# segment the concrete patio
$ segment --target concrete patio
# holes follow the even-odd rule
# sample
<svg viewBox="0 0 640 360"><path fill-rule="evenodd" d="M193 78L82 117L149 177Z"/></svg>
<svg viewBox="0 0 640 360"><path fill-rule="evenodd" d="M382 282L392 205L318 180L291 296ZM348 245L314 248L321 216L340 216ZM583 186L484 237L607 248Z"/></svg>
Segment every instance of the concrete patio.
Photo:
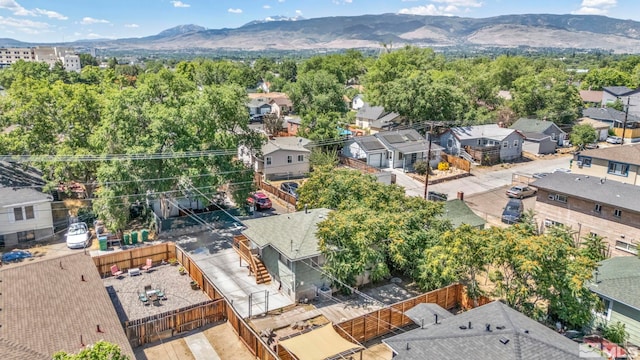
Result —
<svg viewBox="0 0 640 360"><path fill-rule="evenodd" d="M222 229L207 230L191 234L183 234L170 239L186 251L207 276L220 290L242 317L254 316L269 311L294 304L289 298L279 292L276 284L257 284L254 276L249 275L248 264L240 261L240 257L232 247L233 236L238 234L238 230ZM252 298L252 305L250 310L250 298Z"/></svg>
<svg viewBox="0 0 640 360"><path fill-rule="evenodd" d="M121 277L110 277L103 280L104 284L121 321L133 320L155 315L210 300L204 292L191 289L190 283L191 279L188 275L179 275L178 267L167 265L159 265L152 268L150 272L141 271L141 275L129 276L126 271ZM151 304L145 305L140 301L138 294L144 292L145 285L149 285L154 289L160 289L164 291L167 300L161 300L159 306Z"/></svg>

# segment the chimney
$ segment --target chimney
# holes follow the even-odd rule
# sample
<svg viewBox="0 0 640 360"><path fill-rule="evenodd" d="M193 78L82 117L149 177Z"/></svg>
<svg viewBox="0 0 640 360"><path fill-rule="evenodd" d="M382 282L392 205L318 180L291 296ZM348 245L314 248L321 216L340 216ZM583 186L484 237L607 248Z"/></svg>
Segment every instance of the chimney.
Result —
<svg viewBox="0 0 640 360"><path fill-rule="evenodd" d="M97 324L96 327L96 332L100 333L104 333L103 332L101 329L99 324Z"/></svg>
<svg viewBox="0 0 640 360"><path fill-rule="evenodd" d="M489 324L484 325L486 326L486 331L488 332L492 332L491 327L491 325Z"/></svg>
<svg viewBox="0 0 640 360"><path fill-rule="evenodd" d="M60 261L59 264L60 269L64 269L63 264L62 266L62 261Z"/></svg>
<svg viewBox="0 0 640 360"><path fill-rule="evenodd" d="M81 281L84 282L86 281L83 274L82 276L81 274Z"/></svg>
<svg viewBox="0 0 640 360"><path fill-rule="evenodd" d="M472 329L472 324L470 320L468 323L468 329Z"/></svg>
<svg viewBox="0 0 640 360"><path fill-rule="evenodd" d="M435 324L438 324L438 314L434 314L435 320Z"/></svg>
<svg viewBox="0 0 640 360"><path fill-rule="evenodd" d="M462 200L460 201L464 201L464 192L462 191L458 191L457 194L457 199Z"/></svg>
<svg viewBox="0 0 640 360"><path fill-rule="evenodd" d="M85 345L83 341L83 337L84 336L80 335L80 345L81 347L85 347Z"/></svg>

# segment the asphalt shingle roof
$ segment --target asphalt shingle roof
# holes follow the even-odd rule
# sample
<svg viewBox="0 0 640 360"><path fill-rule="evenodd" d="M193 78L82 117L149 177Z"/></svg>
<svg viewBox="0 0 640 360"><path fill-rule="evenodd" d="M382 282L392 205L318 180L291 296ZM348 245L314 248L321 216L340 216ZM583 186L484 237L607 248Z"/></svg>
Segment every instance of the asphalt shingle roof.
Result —
<svg viewBox="0 0 640 360"><path fill-rule="evenodd" d="M4 186L9 187L20 187L29 186L40 187L45 185L41 172L33 167L25 166L21 164L10 163L5 161L0 161L0 187Z"/></svg>
<svg viewBox="0 0 640 360"><path fill-rule="evenodd" d="M278 137L268 141L262 148L262 153L265 155L272 153L279 150L307 152L311 151L304 147L306 145L311 141L305 138L297 137Z"/></svg>
<svg viewBox="0 0 640 360"><path fill-rule="evenodd" d="M397 151L408 154L428 151L429 141L422 136L414 129L405 129L403 130L399 130L380 132L373 135L380 140L388 150ZM444 149L434 142L431 143L432 151L439 151Z"/></svg>
<svg viewBox="0 0 640 360"><path fill-rule="evenodd" d="M583 150L578 154L581 156L585 156L593 158L613 161L636 165L640 165L640 144L633 144L635 145L619 146L618 145L604 148Z"/></svg>
<svg viewBox="0 0 640 360"><path fill-rule="evenodd" d="M356 143L364 150L368 152L370 151L383 150L386 148L384 146L375 136L371 135L370 136L356 137L353 138Z"/></svg>
<svg viewBox="0 0 640 360"><path fill-rule="evenodd" d="M583 101L588 102L594 102L598 103L602 102L603 95L603 91L585 90L580 90L579 93Z"/></svg>
<svg viewBox="0 0 640 360"><path fill-rule="evenodd" d="M580 350L578 344L500 302L496 301L449 318L443 319L436 326L432 318L429 325L383 340L398 355L393 360L452 359L470 360L477 359L509 360L514 359L580 359ZM485 323L491 325L491 331L487 331ZM470 322L472 329L460 327L468 327Z"/></svg>
<svg viewBox="0 0 640 360"><path fill-rule="evenodd" d="M594 278L589 287L592 291L601 295L634 308L640 311L640 258L633 256L624 256L607 259L601 262L597 270L598 274Z"/></svg>
<svg viewBox="0 0 640 360"><path fill-rule="evenodd" d="M457 138L461 140L478 139L490 139L498 141L501 141L516 131L515 129L502 128L495 124L490 124L486 125L480 125L461 127L456 127L449 129Z"/></svg>
<svg viewBox="0 0 640 360"><path fill-rule="evenodd" d="M518 130L524 133L543 133L550 128L557 128L557 130L562 131L558 128L556 124L550 121L537 119L523 118L519 118L514 124L510 126L510 129Z"/></svg>
<svg viewBox="0 0 640 360"><path fill-rule="evenodd" d="M376 120L380 118L383 114L385 110L384 111L384 107L380 106L372 106L367 103L365 103L363 107L359 109L356 115L357 118L361 118L371 120Z"/></svg>
<svg viewBox="0 0 640 360"><path fill-rule="evenodd" d="M80 336L86 346L102 340L117 344L121 348L123 353L133 359L133 352L110 298L91 257L82 253L71 255L52 259L26 263L0 269L0 302L2 306L0 313L0 350L10 349L19 356L19 352L34 354L31 358L38 359L37 354L44 354L50 358L54 353L61 351L76 353L81 350ZM97 324L103 332L97 333ZM0 357L6 359L4 351Z"/></svg>
<svg viewBox="0 0 640 360"><path fill-rule="evenodd" d="M603 91L605 91L615 96L624 96L630 93L636 91L624 86L610 86L608 87L603 87Z"/></svg>
<svg viewBox="0 0 640 360"><path fill-rule="evenodd" d="M269 245L276 249L290 260L299 260L319 255L318 242L316 235L317 224L325 220L331 210L322 208L305 211L247 220L243 224L248 228L241 232L262 249Z"/></svg>
<svg viewBox="0 0 640 360"><path fill-rule="evenodd" d="M583 110L583 116L593 119L598 120L612 122L617 122L624 123L625 113L626 112L620 111L610 107L604 108L587 108ZM627 124L640 121L640 118L631 114L627 114Z"/></svg>
<svg viewBox="0 0 640 360"><path fill-rule="evenodd" d="M591 176L559 172L555 172L533 182L532 186L549 191L589 200L596 203L607 204L617 208L640 212L640 187L634 185L622 183L611 180L607 180Z"/></svg>
<svg viewBox="0 0 640 360"><path fill-rule="evenodd" d="M53 197L50 195L42 193L41 192L31 188L21 188L17 189L6 187L0 187L0 207L1 207L19 204L25 204L52 201Z"/></svg>

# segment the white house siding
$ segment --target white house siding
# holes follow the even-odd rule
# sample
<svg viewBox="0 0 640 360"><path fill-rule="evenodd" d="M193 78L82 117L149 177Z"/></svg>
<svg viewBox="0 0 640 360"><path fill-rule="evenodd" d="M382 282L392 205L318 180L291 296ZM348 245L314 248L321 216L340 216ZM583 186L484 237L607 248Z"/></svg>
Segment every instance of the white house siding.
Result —
<svg viewBox="0 0 640 360"><path fill-rule="evenodd" d="M640 311L622 304L614 301L612 306L609 324L613 324L618 321L625 324L625 329L630 337L629 342L635 345L640 345Z"/></svg>
<svg viewBox="0 0 640 360"><path fill-rule="evenodd" d="M519 159L522 155L522 146L524 139L518 133L514 132L508 136L500 142L501 146L500 151L500 159L503 161L509 161ZM503 144L506 140L508 146L504 148ZM517 145L514 143L517 139Z"/></svg>
<svg viewBox="0 0 640 360"><path fill-rule="evenodd" d="M34 231L34 240L39 241L49 240L53 235L53 221L51 207L51 203L47 201L27 205L0 207L0 235L4 236L5 247L18 244L18 238L17 233L27 231ZM14 220L14 207L19 207L23 208L26 206L33 206L34 214L34 219Z"/></svg>
<svg viewBox="0 0 640 360"><path fill-rule="evenodd" d="M297 177L302 177L309 172L309 158L310 154L309 151L297 151L281 149L264 155L263 158L264 162L263 171L264 176L268 179ZM271 157L271 164L267 166L267 157ZM303 161L298 161L298 155L303 155ZM288 156L292 156L292 162L288 163Z"/></svg>

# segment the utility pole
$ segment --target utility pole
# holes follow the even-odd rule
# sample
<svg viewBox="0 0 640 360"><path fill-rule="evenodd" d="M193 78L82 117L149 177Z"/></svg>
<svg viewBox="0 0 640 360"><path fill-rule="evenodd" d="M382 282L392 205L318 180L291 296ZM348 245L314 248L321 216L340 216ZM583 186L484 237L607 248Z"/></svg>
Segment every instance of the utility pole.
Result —
<svg viewBox="0 0 640 360"><path fill-rule="evenodd" d="M424 199L427 200L428 196L428 188L429 174L431 169L430 164L431 155L432 143L432 133L430 132L426 135L428 135L429 145L428 144L427 165L427 169L425 178Z"/></svg>
<svg viewBox="0 0 640 360"><path fill-rule="evenodd" d="M630 105L630 96L628 96L627 101L627 103L625 111L625 115L623 125L623 129L621 139L621 143L619 144L623 145L625 136L627 122L629 109Z"/></svg>

